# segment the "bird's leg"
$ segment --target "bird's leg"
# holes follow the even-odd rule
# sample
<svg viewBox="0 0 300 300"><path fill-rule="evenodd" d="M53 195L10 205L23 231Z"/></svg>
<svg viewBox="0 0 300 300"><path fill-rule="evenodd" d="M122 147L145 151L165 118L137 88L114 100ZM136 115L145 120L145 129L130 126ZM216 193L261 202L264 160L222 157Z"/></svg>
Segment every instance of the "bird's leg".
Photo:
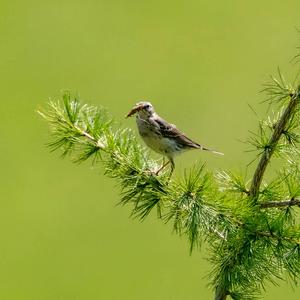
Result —
<svg viewBox="0 0 300 300"><path fill-rule="evenodd" d="M171 170L169 176L170 179L172 175L175 168L175 163L173 158L171 158L173 157L169 158L169 162L171 163Z"/></svg>
<svg viewBox="0 0 300 300"><path fill-rule="evenodd" d="M164 162L165 158L163 156L163 163L161 167L155 172L155 175L158 175L160 171L161 171L170 163L169 159L166 163Z"/></svg>

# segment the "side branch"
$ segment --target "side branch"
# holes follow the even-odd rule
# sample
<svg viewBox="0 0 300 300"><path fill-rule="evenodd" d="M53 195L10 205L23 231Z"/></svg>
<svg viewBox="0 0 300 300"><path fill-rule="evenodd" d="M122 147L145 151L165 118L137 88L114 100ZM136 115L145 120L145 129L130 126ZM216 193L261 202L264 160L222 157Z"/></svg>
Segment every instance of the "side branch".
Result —
<svg viewBox="0 0 300 300"><path fill-rule="evenodd" d="M269 238L271 238L275 239L279 241L279 240L283 240L300 245L300 240L298 239L297 239L290 237L283 236L279 236L273 233L269 232L256 232L257 235Z"/></svg>
<svg viewBox="0 0 300 300"><path fill-rule="evenodd" d="M99 149L104 150L105 150L105 145L98 140L87 132L74 125L73 125L76 130L83 136L87 138L90 142L94 143Z"/></svg>
<svg viewBox="0 0 300 300"><path fill-rule="evenodd" d="M263 208L278 208L283 207L296 206L300 207L300 199L289 199L291 200L277 201L268 201L260 204L260 207Z"/></svg>
<svg viewBox="0 0 300 300"><path fill-rule="evenodd" d="M278 122L276 124L272 135L269 141L268 145L265 149L256 169L254 174L249 193L250 197L256 202L260 187L265 171L270 159L274 152L280 138L295 110L299 100L297 93L291 95L291 99L289 103Z"/></svg>

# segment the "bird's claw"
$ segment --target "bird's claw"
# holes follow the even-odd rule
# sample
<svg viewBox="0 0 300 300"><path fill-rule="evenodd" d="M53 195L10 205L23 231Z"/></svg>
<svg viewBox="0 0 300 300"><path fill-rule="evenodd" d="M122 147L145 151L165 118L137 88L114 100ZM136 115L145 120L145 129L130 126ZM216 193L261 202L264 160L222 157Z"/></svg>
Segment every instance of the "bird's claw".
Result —
<svg viewBox="0 0 300 300"><path fill-rule="evenodd" d="M158 176L160 171L162 170L159 169L155 171L155 170L148 169L144 170L149 174L153 176Z"/></svg>

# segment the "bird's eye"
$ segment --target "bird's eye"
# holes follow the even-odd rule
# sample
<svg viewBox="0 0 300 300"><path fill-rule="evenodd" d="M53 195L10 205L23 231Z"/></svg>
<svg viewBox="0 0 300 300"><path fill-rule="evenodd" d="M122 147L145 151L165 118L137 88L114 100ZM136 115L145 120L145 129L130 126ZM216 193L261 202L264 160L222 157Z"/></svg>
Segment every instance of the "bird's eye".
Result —
<svg viewBox="0 0 300 300"><path fill-rule="evenodd" d="M144 107L146 108L150 108L150 105L148 104Z"/></svg>

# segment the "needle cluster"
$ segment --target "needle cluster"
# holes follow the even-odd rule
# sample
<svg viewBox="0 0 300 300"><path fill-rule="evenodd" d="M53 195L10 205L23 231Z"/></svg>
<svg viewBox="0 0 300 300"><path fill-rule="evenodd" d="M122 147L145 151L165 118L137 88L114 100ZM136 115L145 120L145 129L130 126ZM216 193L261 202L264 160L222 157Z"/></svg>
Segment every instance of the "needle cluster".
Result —
<svg viewBox="0 0 300 300"><path fill-rule="evenodd" d="M154 210L161 221L170 223L177 234L188 237L190 252L204 244L209 248L209 260L213 266L209 277L211 285L215 291L215 300L223 300L229 297L233 299L253 299L260 294L268 281L278 285L278 280L288 278L296 284L300 274L300 230L298 213L300 205L300 171L299 166L300 86L285 83L283 76L279 72L279 79L274 79L265 89L270 104L277 113L259 122L259 131L251 136L249 142L257 153L257 166L252 177L246 178L228 171L223 171L216 174L206 171L203 165L197 165L185 172L182 178L170 179L167 168L157 175L155 173L161 163L150 158L149 153L139 142L132 131L121 126L111 118L104 109L83 104L68 92L63 93L62 99L50 101L48 106L40 114L50 125L52 138L48 145L51 151L59 150L62 156L69 156L76 164L88 160L102 166L104 174L116 180L120 187L120 205L130 204L132 208L132 216L143 220ZM266 181L266 170L274 155L280 158L281 169Z"/></svg>

